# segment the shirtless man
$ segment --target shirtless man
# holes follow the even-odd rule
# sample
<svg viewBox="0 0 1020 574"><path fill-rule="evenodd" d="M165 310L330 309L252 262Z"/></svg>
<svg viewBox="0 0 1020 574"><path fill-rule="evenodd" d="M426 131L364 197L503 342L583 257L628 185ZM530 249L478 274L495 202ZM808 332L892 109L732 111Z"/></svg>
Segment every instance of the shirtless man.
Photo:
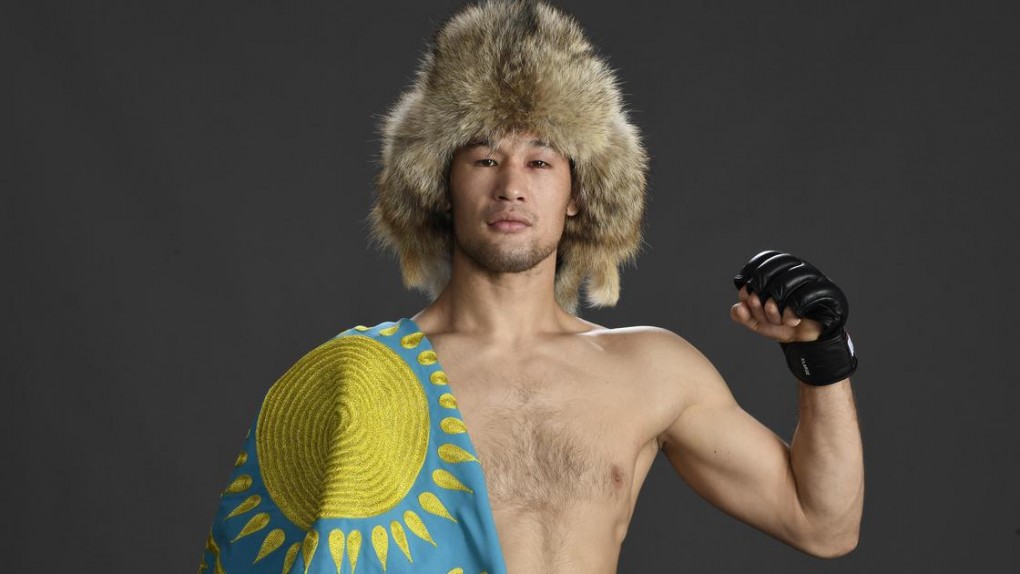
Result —
<svg viewBox="0 0 1020 574"><path fill-rule="evenodd" d="M524 133L497 146L475 145L460 150L453 159L450 178L455 236L451 280L436 300L414 317L441 359L485 469L491 504L509 573L614 573L639 491L657 454L662 449L680 475L702 496L724 511L812 555L827 557L843 555L856 546L863 499L862 451L849 379L825 386L800 385L800 422L790 447L740 408L713 365L685 340L667 330L651 327L608 329L566 313L554 299L555 253L565 219L577 212L570 195L569 161ZM743 287L730 313L735 322L776 341L809 341L817 339L821 326L786 309L781 315L771 299L764 305ZM526 225L507 223L519 217Z"/></svg>
<svg viewBox="0 0 1020 574"><path fill-rule="evenodd" d="M857 363L844 328L847 304L838 288L813 267L789 255L766 251L747 263L738 276L732 320L781 344L799 385L800 421L790 446L740 408L713 365L687 341L667 330L653 327L605 328L575 315L582 287L590 304L612 305L619 295L619 266L634 255L639 244L647 159L634 127L627 121L614 75L570 17L542 3L495 0L464 8L442 25L411 89L384 120L382 166L371 224L378 240L398 253L406 285L427 290L434 300L411 319L351 329L307 354L270 389L227 488L201 564L211 572L523 574L613 574L640 489L658 451L663 451L685 482L723 511L813 556L843 555L856 547L863 502L862 449L849 378Z"/></svg>

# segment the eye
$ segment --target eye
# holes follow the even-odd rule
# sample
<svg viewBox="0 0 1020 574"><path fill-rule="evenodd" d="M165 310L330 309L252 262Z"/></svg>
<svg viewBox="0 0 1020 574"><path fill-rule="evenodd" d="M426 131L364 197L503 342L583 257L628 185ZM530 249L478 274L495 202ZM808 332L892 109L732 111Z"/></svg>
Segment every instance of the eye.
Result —
<svg viewBox="0 0 1020 574"><path fill-rule="evenodd" d="M481 158L483 159L476 160L475 164L485 167L492 167L497 165L496 161L490 158Z"/></svg>
<svg viewBox="0 0 1020 574"><path fill-rule="evenodd" d="M551 167L551 164L548 163L542 160L534 160L530 163L537 167L543 168L547 167Z"/></svg>

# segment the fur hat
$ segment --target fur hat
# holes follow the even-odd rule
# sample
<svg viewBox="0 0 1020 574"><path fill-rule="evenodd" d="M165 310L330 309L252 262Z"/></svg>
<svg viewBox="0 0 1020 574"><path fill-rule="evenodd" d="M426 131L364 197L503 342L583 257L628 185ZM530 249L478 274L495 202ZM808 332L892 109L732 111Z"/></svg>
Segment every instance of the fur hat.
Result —
<svg viewBox="0 0 1020 574"><path fill-rule="evenodd" d="M405 286L424 290L435 298L449 279L452 248L451 223L445 209L449 166L456 149L480 138L495 142L514 132L533 131L571 160L579 214L568 218L558 247L555 295L562 308L575 313L582 283L591 306L613 306L619 298L619 266L634 257L639 249L648 162L637 128L628 121L616 77L605 60L599 56L574 18L542 1L488 0L462 8L439 27L411 86L386 115L382 124L383 148L375 204L369 218L374 239L398 254Z"/></svg>

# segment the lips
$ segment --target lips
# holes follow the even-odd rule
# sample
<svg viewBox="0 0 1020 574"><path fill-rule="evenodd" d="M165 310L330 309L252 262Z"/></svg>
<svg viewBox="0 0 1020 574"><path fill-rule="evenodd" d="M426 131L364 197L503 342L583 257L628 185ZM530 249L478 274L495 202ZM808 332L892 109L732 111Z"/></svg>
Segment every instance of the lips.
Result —
<svg viewBox="0 0 1020 574"><path fill-rule="evenodd" d="M531 223L529 219L514 212L505 212L496 215L487 221L489 226L496 225L502 222L515 223L531 226Z"/></svg>

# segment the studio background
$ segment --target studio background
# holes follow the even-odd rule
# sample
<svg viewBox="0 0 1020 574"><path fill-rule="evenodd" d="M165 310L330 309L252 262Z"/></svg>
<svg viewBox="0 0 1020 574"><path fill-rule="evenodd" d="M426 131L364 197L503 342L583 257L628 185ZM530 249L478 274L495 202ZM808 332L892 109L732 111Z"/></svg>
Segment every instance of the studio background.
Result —
<svg viewBox="0 0 1020 574"><path fill-rule="evenodd" d="M3 346L0 434L6 572L194 572L232 463L266 390L298 357L345 329L413 315L428 301L402 288L395 258L367 248L367 224L379 149L377 121L409 83L430 33L460 2L372 3L12 2L0 7L6 152L2 158ZM795 386L777 346L747 332L727 317L735 296L730 278L752 254L767 247L795 253L816 264L845 290L852 306L849 324L862 364L854 380L865 444L867 492L861 541L855 553L829 562L810 558L726 516L697 498L660 455L642 491L620 561L619 572L1016 572L1020 562L1020 449L1018 445L1016 196L1020 183L1017 9L1009 2L570 2L557 3L575 15L620 75L632 115L652 156L644 252L623 274L622 300L615 309L582 311L582 317L609 326L652 324L682 334L714 362L744 408L787 440L796 424Z"/></svg>

